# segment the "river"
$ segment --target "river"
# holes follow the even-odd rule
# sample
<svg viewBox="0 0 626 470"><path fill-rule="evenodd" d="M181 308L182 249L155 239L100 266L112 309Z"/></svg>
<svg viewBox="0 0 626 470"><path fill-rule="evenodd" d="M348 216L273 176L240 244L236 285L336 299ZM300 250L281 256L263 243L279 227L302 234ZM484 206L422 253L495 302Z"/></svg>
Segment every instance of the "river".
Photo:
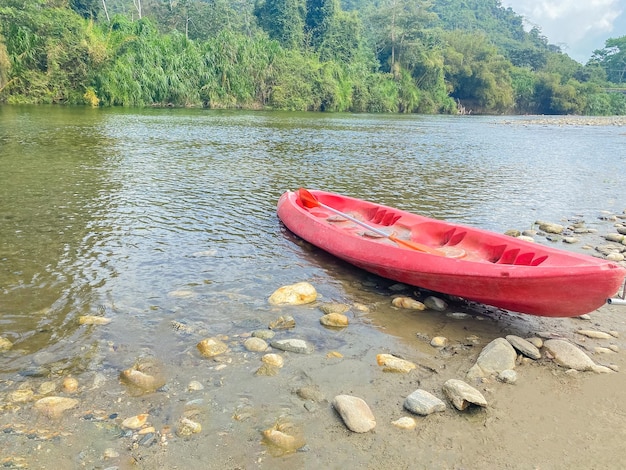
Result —
<svg viewBox="0 0 626 470"><path fill-rule="evenodd" d="M0 335L14 344L0 356L0 392L7 393L15 383L39 377L56 378L70 374L80 379L102 373L111 380L142 355L157 356L183 386L197 373L196 337L175 334L171 325L181 323L199 334L235 337L265 325L281 313L268 305L267 298L279 286L300 281L313 282L325 300L378 302L383 296L370 276L314 249L284 230L274 212L281 192L302 186L347 194L431 216L498 231L529 228L538 219L557 221L577 215L593 222L601 210L621 212L625 208L626 128L614 126L560 125L557 118L461 116L410 116L190 110L184 109L100 109L44 106L0 106ZM391 342L377 320L365 317L354 331L373 345ZM303 321L309 335L332 350L352 341L340 335L327 339L319 323ZM94 327L77 324L81 315L100 315L113 319L109 325ZM110 385L113 394L124 393L117 385ZM235 398L219 406L235 406Z"/></svg>

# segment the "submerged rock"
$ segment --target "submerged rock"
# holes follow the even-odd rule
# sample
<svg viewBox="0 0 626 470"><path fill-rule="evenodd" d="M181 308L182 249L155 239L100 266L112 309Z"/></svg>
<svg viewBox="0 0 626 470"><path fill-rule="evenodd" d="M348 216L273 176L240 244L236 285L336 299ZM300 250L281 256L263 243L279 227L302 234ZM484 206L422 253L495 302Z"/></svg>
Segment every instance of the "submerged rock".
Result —
<svg viewBox="0 0 626 470"><path fill-rule="evenodd" d="M298 305L310 303L316 300L317 296L317 291L309 282L300 282L295 284L283 286L276 290L269 298L269 303L273 305Z"/></svg>
<svg viewBox="0 0 626 470"><path fill-rule="evenodd" d="M55 396L48 397L42 398L35 402L34 407L41 413L50 418L59 418L63 412L76 407L79 403L77 399Z"/></svg>
<svg viewBox="0 0 626 470"><path fill-rule="evenodd" d="M278 340L271 342L271 346L276 349L297 353L304 354L308 354L312 353L314 349L312 345L301 339L286 339L282 340Z"/></svg>
<svg viewBox="0 0 626 470"><path fill-rule="evenodd" d="M197 348L200 353L205 357L210 358L224 353L228 350L228 346L220 340L216 338L205 338L197 344Z"/></svg>

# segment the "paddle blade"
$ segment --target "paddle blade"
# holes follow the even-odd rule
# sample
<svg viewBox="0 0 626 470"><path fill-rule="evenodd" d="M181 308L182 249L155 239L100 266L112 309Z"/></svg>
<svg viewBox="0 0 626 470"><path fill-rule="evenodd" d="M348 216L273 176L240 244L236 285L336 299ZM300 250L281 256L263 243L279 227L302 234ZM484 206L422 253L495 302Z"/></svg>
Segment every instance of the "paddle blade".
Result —
<svg viewBox="0 0 626 470"><path fill-rule="evenodd" d="M304 188L299 188L298 193L300 199L303 205L308 208L319 207L321 205L314 195Z"/></svg>

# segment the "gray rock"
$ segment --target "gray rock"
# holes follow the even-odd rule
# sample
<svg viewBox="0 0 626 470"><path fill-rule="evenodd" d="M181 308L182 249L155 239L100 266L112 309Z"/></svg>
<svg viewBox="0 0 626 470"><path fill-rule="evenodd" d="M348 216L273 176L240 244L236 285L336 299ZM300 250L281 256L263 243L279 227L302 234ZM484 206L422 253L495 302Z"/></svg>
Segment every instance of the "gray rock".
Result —
<svg viewBox="0 0 626 470"><path fill-rule="evenodd" d="M522 354L532 359L541 359L541 354L538 348L530 342L518 336L512 335L507 335L506 340L518 351Z"/></svg>
<svg viewBox="0 0 626 470"><path fill-rule="evenodd" d="M504 383L513 384L517 382L517 372L513 370L504 370L498 374L498 380L499 380Z"/></svg>
<svg viewBox="0 0 626 470"><path fill-rule="evenodd" d="M285 351L303 354L308 354L312 353L314 349L312 345L301 339L285 339L281 340L272 341L270 344L273 348Z"/></svg>
<svg viewBox="0 0 626 470"><path fill-rule="evenodd" d="M552 339L544 342L544 347L553 357L555 362L559 365L566 368L581 371L593 370L596 365L590 357L579 348L568 341L556 339Z"/></svg>
<svg viewBox="0 0 626 470"><path fill-rule="evenodd" d="M376 425L375 417L366 402L360 398L348 395L337 395L333 400L332 404L341 417L344 423L351 431L359 433L364 433L373 429Z"/></svg>
<svg viewBox="0 0 626 470"><path fill-rule="evenodd" d="M487 407L487 402L483 395L477 390L461 380L451 379L444 383L443 387L443 391L448 398L457 409L463 411L473 404L482 407Z"/></svg>
<svg viewBox="0 0 626 470"><path fill-rule="evenodd" d="M440 311L442 312L446 310L448 305L445 301L439 298L432 296L430 296L425 299L423 303L429 309L436 311Z"/></svg>
<svg viewBox="0 0 626 470"><path fill-rule="evenodd" d="M467 378L475 378L486 377L493 374L496 374L504 370L515 368L517 354L515 350L508 341L503 338L497 338L486 346L479 355L476 364L468 371Z"/></svg>
<svg viewBox="0 0 626 470"><path fill-rule="evenodd" d="M430 393L422 389L418 389L405 398L404 408L413 413L424 416L437 412L443 411L447 408L444 402Z"/></svg>
<svg viewBox="0 0 626 470"><path fill-rule="evenodd" d="M563 232L564 228L563 226L555 223L547 222L543 222L539 224L539 229L543 231L544 232L554 234L559 234Z"/></svg>

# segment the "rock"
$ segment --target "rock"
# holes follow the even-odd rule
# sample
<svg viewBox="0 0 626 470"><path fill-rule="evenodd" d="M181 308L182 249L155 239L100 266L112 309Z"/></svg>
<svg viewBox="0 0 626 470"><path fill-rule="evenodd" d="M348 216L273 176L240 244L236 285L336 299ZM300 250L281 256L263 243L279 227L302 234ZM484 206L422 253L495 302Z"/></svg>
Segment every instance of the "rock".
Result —
<svg viewBox="0 0 626 470"><path fill-rule="evenodd" d="M282 368L284 364L284 361L283 357L278 354L273 353L270 353L266 354L261 358L262 362L263 362L271 366L277 367L278 368Z"/></svg>
<svg viewBox="0 0 626 470"><path fill-rule="evenodd" d="M508 341L503 338L496 338L485 347L478 356L476 364L468 371L467 378L475 378L486 377L492 374L496 374L504 370L510 369L514 369L516 364L517 354L515 350Z"/></svg>
<svg viewBox="0 0 626 470"><path fill-rule="evenodd" d="M180 437L188 437L194 434L200 433L202 429L201 424L194 421L188 418L184 417L178 421L176 430L176 434Z"/></svg>
<svg viewBox="0 0 626 470"><path fill-rule="evenodd" d="M255 352L262 352L267 350L269 346L266 341L260 338L254 337L250 337L244 341L244 346L248 351Z"/></svg>
<svg viewBox="0 0 626 470"><path fill-rule="evenodd" d="M371 410L365 401L358 397L347 395L336 395L332 403L334 408L338 412L347 428L354 432L361 433L370 432L376 425L375 418Z"/></svg>
<svg viewBox="0 0 626 470"><path fill-rule="evenodd" d="M421 302L409 297L403 296L393 298L392 303L394 307L406 309L421 310L425 310L426 306Z"/></svg>
<svg viewBox="0 0 626 470"><path fill-rule="evenodd" d="M384 371L389 372L395 372L406 373L416 368L415 364L411 362L397 357L390 354L386 354L378 354L376 357L378 365L384 366Z"/></svg>
<svg viewBox="0 0 626 470"><path fill-rule="evenodd" d="M606 254L606 259L610 261L615 261L617 262L624 261L625 257L622 253L611 253L607 255Z"/></svg>
<svg viewBox="0 0 626 470"><path fill-rule="evenodd" d="M446 407L445 403L441 400L425 390L418 389L405 398L404 404L404 408L413 413L424 416L437 412L445 411Z"/></svg>
<svg viewBox="0 0 626 470"><path fill-rule="evenodd" d="M596 365L589 356L576 346L564 340L556 339L545 340L544 347L552 356L557 364L563 367L580 371L592 370Z"/></svg>
<svg viewBox="0 0 626 470"><path fill-rule="evenodd" d="M294 328L296 326L295 319L290 315L284 315L286 316L281 316L277 319L269 323L269 330L282 330Z"/></svg>
<svg viewBox="0 0 626 470"><path fill-rule="evenodd" d="M206 338L201 341L197 344L197 348L201 355L208 358L214 357L218 355L222 354L228 351L228 346L220 340L216 338Z"/></svg>
<svg viewBox="0 0 626 470"><path fill-rule="evenodd" d="M281 287L274 292L269 298L269 303L273 305L300 305L310 303L316 300L317 296L316 290L309 282L301 282Z"/></svg>
<svg viewBox="0 0 626 470"><path fill-rule="evenodd" d="M10 349L13 347L13 343L9 340L7 338L1 337L0 338L0 352L9 350Z"/></svg>
<svg viewBox="0 0 626 470"><path fill-rule="evenodd" d="M618 233L610 233L604 236L604 238L608 241L620 243L623 243L624 240L626 240L626 236Z"/></svg>
<svg viewBox="0 0 626 470"><path fill-rule="evenodd" d="M349 322L348 318L346 315L339 313L330 313L325 315L320 318L320 323L323 325L328 327L341 328L348 326Z"/></svg>
<svg viewBox="0 0 626 470"><path fill-rule="evenodd" d="M284 424L278 424L273 427L262 432L265 443L269 444L278 448L285 452L294 452L305 445L305 442L301 435L301 433L296 430L293 425L286 423Z"/></svg>
<svg viewBox="0 0 626 470"><path fill-rule="evenodd" d="M198 391L200 391L204 389L204 385L200 382L196 380L192 380L194 381L190 381L187 387L187 390L191 392Z"/></svg>
<svg viewBox="0 0 626 470"><path fill-rule="evenodd" d="M106 317L90 315L79 316L79 324L84 325L105 325L111 322L111 319Z"/></svg>
<svg viewBox="0 0 626 470"><path fill-rule="evenodd" d="M562 241L565 243L571 244L575 244L579 242L579 239L576 237L563 237Z"/></svg>
<svg viewBox="0 0 626 470"><path fill-rule="evenodd" d="M349 310L350 306L346 304L334 302L330 302L328 303L324 303L319 306L320 310L325 314L330 314L334 313L343 314Z"/></svg>
<svg viewBox="0 0 626 470"><path fill-rule="evenodd" d="M542 222L540 223L539 224L539 229L544 232L554 234L559 234L563 232L564 228L563 226L555 223L546 222Z"/></svg>
<svg viewBox="0 0 626 470"><path fill-rule="evenodd" d="M128 429L132 430L136 430L140 428L146 424L149 414L144 413L124 419L121 424L122 427Z"/></svg>
<svg viewBox="0 0 626 470"><path fill-rule="evenodd" d="M34 407L41 413L50 418L59 418L63 412L78 406L78 400L71 398L55 396L48 397L42 398L35 402Z"/></svg>
<svg viewBox="0 0 626 470"><path fill-rule="evenodd" d="M317 403L325 401L325 397L323 393L319 389L317 386L306 386L300 388L296 390L296 394L302 399L317 402Z"/></svg>
<svg viewBox="0 0 626 470"><path fill-rule="evenodd" d="M271 346L276 349L297 353L304 354L308 354L312 353L314 349L312 345L308 344L305 340L299 339L286 339L282 340L278 340L271 342Z"/></svg>
<svg viewBox="0 0 626 470"><path fill-rule="evenodd" d="M163 375L156 369L151 370L152 374L139 369L141 365L135 366L125 370L120 373L120 377L122 381L146 392L155 391L164 385L166 381Z"/></svg>
<svg viewBox="0 0 626 470"><path fill-rule="evenodd" d="M591 338L598 339L612 339L613 337L611 334L599 331L591 330L578 330L577 333L584 336Z"/></svg>
<svg viewBox="0 0 626 470"><path fill-rule="evenodd" d="M518 336L512 335L507 335L506 340L518 351L522 354L532 359L541 359L541 354L539 350L535 345L528 341Z"/></svg>
<svg viewBox="0 0 626 470"><path fill-rule="evenodd" d="M410 417L403 417L391 422L393 423L391 424L400 429L408 430L412 430L416 428L417 424L417 422L414 418Z"/></svg>
<svg viewBox="0 0 626 470"><path fill-rule="evenodd" d="M251 336L254 337L260 338L264 340L268 340L272 339L275 335L275 332L268 329L269 330L257 330L252 332Z"/></svg>
<svg viewBox="0 0 626 470"><path fill-rule="evenodd" d="M517 372L513 370L504 370L499 373L497 377L500 381L504 383L513 384L517 382Z"/></svg>
<svg viewBox="0 0 626 470"><path fill-rule="evenodd" d="M448 306L445 301L437 297L429 296L424 301L424 305L429 309L436 311L442 312L446 310Z"/></svg>
<svg viewBox="0 0 626 470"><path fill-rule="evenodd" d="M76 378L72 377L67 377L63 380L62 387L63 391L66 393L70 394L75 393L78 389L78 381Z"/></svg>
<svg viewBox="0 0 626 470"><path fill-rule="evenodd" d="M430 345L436 348L442 348L447 346L449 342L447 338L440 336L436 337L435 337L430 341Z"/></svg>
<svg viewBox="0 0 626 470"><path fill-rule="evenodd" d="M280 368L274 365L267 363L263 363L255 373L255 375L260 376L275 376L279 374Z"/></svg>
<svg viewBox="0 0 626 470"><path fill-rule="evenodd" d="M483 407L487 407L487 402L483 395L480 392L461 380L454 379L450 379L443 384L443 391L448 398L457 409L462 411L473 405Z"/></svg>

